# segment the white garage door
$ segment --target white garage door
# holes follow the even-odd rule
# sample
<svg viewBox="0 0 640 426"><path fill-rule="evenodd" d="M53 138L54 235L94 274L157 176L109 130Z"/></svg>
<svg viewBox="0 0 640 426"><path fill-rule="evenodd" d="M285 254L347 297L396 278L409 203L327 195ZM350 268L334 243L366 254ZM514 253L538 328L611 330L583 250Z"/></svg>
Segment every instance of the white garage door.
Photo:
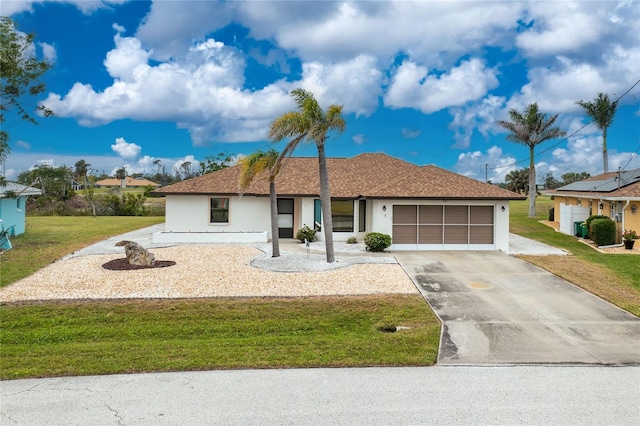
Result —
<svg viewBox="0 0 640 426"><path fill-rule="evenodd" d="M393 228L392 243L396 249L408 248L413 249L495 249L494 216L494 206L458 205L393 205Z"/></svg>

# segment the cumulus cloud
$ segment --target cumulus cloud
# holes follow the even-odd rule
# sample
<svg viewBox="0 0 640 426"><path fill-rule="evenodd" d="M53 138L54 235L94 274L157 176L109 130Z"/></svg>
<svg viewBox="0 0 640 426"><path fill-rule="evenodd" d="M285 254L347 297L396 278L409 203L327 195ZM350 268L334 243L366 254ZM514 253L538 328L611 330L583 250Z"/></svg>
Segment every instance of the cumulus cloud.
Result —
<svg viewBox="0 0 640 426"><path fill-rule="evenodd" d="M354 113L358 116L371 114L378 106L378 98L382 92L381 85L383 81L383 73L377 67L375 58L367 55L360 55L349 61L327 64L315 62L303 64L302 80L300 82L301 87L312 91L321 105L335 103L344 105L343 113Z"/></svg>
<svg viewBox="0 0 640 426"><path fill-rule="evenodd" d="M258 140L264 137L269 121L278 113L284 112L290 104L289 84L278 82L253 92L243 88L244 59L239 53L212 39L207 40L192 47L182 61L172 61L153 65L149 65L149 53L136 38L116 34L114 38L116 47L107 54L105 65L109 73L114 79L113 84L99 93L88 84L76 83L66 95L50 94L43 103L54 110L59 117L75 117L82 126L95 126L126 118L144 121L175 121L179 127L188 129L196 145L203 145L213 140L229 142Z"/></svg>
<svg viewBox="0 0 640 426"><path fill-rule="evenodd" d="M503 153L502 148L497 146L493 146L484 153L480 151L470 151L459 154L458 159L454 167L455 171L466 176L474 178L483 181L486 179L494 183L500 183L505 181L504 177L513 170L520 168L516 163L517 161L513 156Z"/></svg>
<svg viewBox="0 0 640 426"><path fill-rule="evenodd" d="M415 108L427 114L450 107L463 105L467 102L476 100L486 95L488 91L498 85L497 70L490 68L486 68L482 60L474 58L469 60L462 61L459 66L453 68L441 75L430 74L427 68L410 61L405 61L398 69L394 75L384 99L386 105L393 108Z"/></svg>
<svg viewBox="0 0 640 426"><path fill-rule="evenodd" d="M506 98L490 95L485 98L468 106L456 108L451 108L450 112L453 118L452 122L449 124L449 128L454 131L454 137L455 141L454 148L466 149L470 146L472 134L476 129L486 138L495 131L495 123L496 119L502 112Z"/></svg>
<svg viewBox="0 0 640 426"><path fill-rule="evenodd" d="M127 142L124 138L120 137L121 138L116 138L116 143L113 145L111 145L111 149L121 157L121 158L130 160L135 159L139 156L142 149L138 144L132 143Z"/></svg>

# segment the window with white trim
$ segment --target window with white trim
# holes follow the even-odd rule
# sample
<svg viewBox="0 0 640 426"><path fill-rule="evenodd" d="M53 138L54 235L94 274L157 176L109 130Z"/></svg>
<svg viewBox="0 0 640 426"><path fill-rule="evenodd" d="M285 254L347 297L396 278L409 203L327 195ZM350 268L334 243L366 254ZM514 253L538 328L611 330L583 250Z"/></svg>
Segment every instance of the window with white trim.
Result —
<svg viewBox="0 0 640 426"><path fill-rule="evenodd" d="M229 198L210 198L210 223L229 223Z"/></svg>

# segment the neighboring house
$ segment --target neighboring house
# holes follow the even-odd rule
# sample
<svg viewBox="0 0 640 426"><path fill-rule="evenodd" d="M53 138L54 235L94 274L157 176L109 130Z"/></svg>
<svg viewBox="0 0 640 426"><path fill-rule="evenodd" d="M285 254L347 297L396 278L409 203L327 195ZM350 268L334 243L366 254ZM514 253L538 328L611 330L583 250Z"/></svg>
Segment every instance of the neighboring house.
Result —
<svg viewBox="0 0 640 426"><path fill-rule="evenodd" d="M161 185L152 181L139 177L140 178L126 177L125 179L109 178L94 182L97 187L101 187L126 188L139 187L148 187L146 186L158 187Z"/></svg>
<svg viewBox="0 0 640 426"><path fill-rule="evenodd" d="M42 195L40 189L27 186L12 182L7 182L5 186L0 186L0 228L7 230L13 226L13 230L12 235L19 235L25 232L26 204L27 197L31 195Z"/></svg>
<svg viewBox="0 0 640 426"><path fill-rule="evenodd" d="M561 232L572 235L576 234L575 223L584 220L591 215L602 215L610 217L617 223L617 242L621 242L621 232L625 229L633 229L640 233L640 169L619 172L612 172L599 175L546 192L554 197L554 221L559 223Z"/></svg>
<svg viewBox="0 0 640 426"><path fill-rule="evenodd" d="M444 170L433 165L419 166L382 154L362 154L352 158L328 158L332 203L334 240L345 241L353 235L361 241L368 232L379 232L392 235L392 250L509 250L509 200L525 198L510 191ZM239 188L240 166L234 166L155 190L153 194L166 196L166 215L165 232L154 234L154 242L266 242L270 240L269 187L267 176L258 176L242 195ZM279 238L293 238L298 230L306 225L321 230L322 223L317 158L291 158L287 159L277 179ZM322 240L322 231L317 235Z"/></svg>

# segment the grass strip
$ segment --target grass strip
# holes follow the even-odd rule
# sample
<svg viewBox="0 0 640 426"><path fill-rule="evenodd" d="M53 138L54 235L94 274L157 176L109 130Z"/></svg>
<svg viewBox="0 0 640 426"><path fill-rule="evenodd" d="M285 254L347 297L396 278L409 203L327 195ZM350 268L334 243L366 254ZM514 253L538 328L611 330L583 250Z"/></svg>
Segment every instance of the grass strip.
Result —
<svg viewBox="0 0 640 426"><path fill-rule="evenodd" d="M104 216L97 217L85 216L28 216L26 220L26 232L10 239L14 248L0 255L0 288L8 285L31 274L64 256L106 238L164 222L164 217L126 217Z"/></svg>
<svg viewBox="0 0 640 426"><path fill-rule="evenodd" d="M437 358L440 324L431 310L419 295L376 295L370 296L270 299L236 299L89 301L6 305L0 306L0 373L2 379L163 371L254 368L397 366L433 365ZM384 332L379 330L390 325L411 327L394 332Z"/></svg>

